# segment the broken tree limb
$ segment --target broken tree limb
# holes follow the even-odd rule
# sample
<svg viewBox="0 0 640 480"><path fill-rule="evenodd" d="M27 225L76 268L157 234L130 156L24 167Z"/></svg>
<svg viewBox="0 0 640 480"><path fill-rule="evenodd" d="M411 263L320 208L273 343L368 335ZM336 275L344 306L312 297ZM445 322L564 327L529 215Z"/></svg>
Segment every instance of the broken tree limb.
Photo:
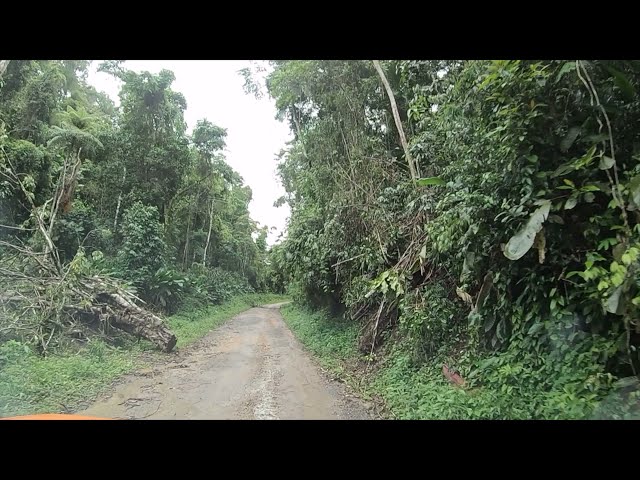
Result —
<svg viewBox="0 0 640 480"><path fill-rule="evenodd" d="M387 304L386 301L382 301L376 312L369 319L365 324L363 328L363 332L359 340L358 347L360 352L364 354L371 354L379 345L383 339L383 335L379 335L397 320L397 308L392 304Z"/></svg>
<svg viewBox="0 0 640 480"><path fill-rule="evenodd" d="M126 167L127 166L123 167L123 177L122 179L120 192L118 198L115 215L114 220L114 225L113 229L114 233L117 232L118 218L121 206L123 189L126 179Z"/></svg>
<svg viewBox="0 0 640 480"><path fill-rule="evenodd" d="M120 329L147 339L164 351L169 352L176 346L176 337L158 316L135 304L144 302L120 286L117 280L105 275L98 274L91 276L74 270L75 260L66 265L62 264L52 234L56 215L70 206L81 162L81 149L79 149L72 166L70 157L65 158L64 168L60 176L54 196L38 207L8 157L7 162L11 168L2 172L4 177L20 188L30 204L39 230L45 242L43 251L35 251L27 245L16 245L0 239L0 245L10 247L3 256L3 264L0 268L0 292L5 292L0 298L0 323L6 336L26 337L40 344L42 352L46 351L55 333L69 334L77 326L98 320L105 321ZM29 331L32 335L24 335L21 331ZM43 213L50 207L49 216Z"/></svg>
<svg viewBox="0 0 640 480"><path fill-rule="evenodd" d="M331 265L332 268L348 262L352 261L365 255L366 255L366 253L362 253L362 254L357 255L348 259L343 260Z"/></svg>
<svg viewBox="0 0 640 480"><path fill-rule="evenodd" d="M88 328L87 333L97 325L105 323L123 331L147 339L163 351L168 352L172 351L176 344L176 337L160 317L136 304L140 299L118 286L117 280L99 275L78 277L73 275L59 274L50 266L51 260L44 261L27 248L21 249L17 256L31 260L35 268L41 265L48 267L38 269L39 276L28 275L14 268L10 261L7 266L0 267L0 310L0 324L7 326L5 333L21 336L26 332L38 333L37 338L43 337L38 331L43 325L47 325L47 335L52 335L54 328L59 334L68 335L79 328ZM49 340L41 346L46 350Z"/></svg>

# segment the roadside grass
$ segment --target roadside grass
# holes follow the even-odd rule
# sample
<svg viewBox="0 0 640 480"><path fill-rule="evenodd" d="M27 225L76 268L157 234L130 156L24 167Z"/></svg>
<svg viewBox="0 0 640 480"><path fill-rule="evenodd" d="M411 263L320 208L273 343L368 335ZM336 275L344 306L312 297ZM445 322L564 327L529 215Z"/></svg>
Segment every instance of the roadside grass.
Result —
<svg viewBox="0 0 640 480"><path fill-rule="evenodd" d="M440 364L435 361L418 369L411 366L410 354L400 344L390 346L381 357L374 376L370 380L370 389L381 396L394 418L409 420L437 420L510 419L527 418L525 413L518 409L516 405L508 402L504 395L486 388L467 391L453 386L443 377Z"/></svg>
<svg viewBox="0 0 640 480"><path fill-rule="evenodd" d="M357 343L358 328L356 324L344 322L332 317L321 311L310 311L293 304L287 304L280 309L285 321L300 341L316 356L318 361L323 367L336 373L344 372L344 362L358 357Z"/></svg>
<svg viewBox="0 0 640 480"><path fill-rule="evenodd" d="M129 350L111 347L99 340L95 340L77 354L61 353L44 358L36 354L28 347L16 341L10 341L0 345L0 417L40 413L63 413L71 410L78 402L96 395L119 376L129 372L136 367L136 358L141 352L140 347L134 346Z"/></svg>
<svg viewBox="0 0 640 480"><path fill-rule="evenodd" d="M321 365L350 386L365 400L375 398L382 403L383 417L403 419L452 419L475 418L506 418L514 416L494 392L477 391L470 394L447 384L440 371L434 366L417 369L411 367L410 355L396 344L377 353L377 361L372 365L367 362L368 356L360 354L357 349L358 325L332 318L323 312L313 312L294 304L289 304L281 309L285 321L296 336L310 352L314 354Z"/></svg>
<svg viewBox="0 0 640 480"><path fill-rule="evenodd" d="M369 378L372 373L367 364L366 358L358 352L357 344L359 329L357 324L346 322L331 316L325 312L308 310L295 304L287 304L280 309L285 322L307 350L313 354L320 366L336 378L342 381L349 386L363 399L370 400L375 396L379 397L378 393L371 388L371 383Z"/></svg>
<svg viewBox="0 0 640 480"><path fill-rule="evenodd" d="M97 396L121 376L147 364L142 354L151 352L159 357L164 354L154 352L150 343L129 341L120 347L111 346L100 340L94 340L77 352L64 351L44 357L39 356L27 346L16 341L11 341L0 344L0 417L41 413L61 413L72 411L82 403ZM178 338L177 348L183 348L239 313L252 307L264 304L288 301L285 296L269 294L250 294L236 297L226 303L197 310L183 311L167 319L168 324Z"/></svg>
<svg viewBox="0 0 640 480"><path fill-rule="evenodd" d="M261 305L288 301L288 297L274 294L249 294L238 296L227 302L219 305L179 312L168 319L168 324L178 338L177 345L177 349L187 346L202 337L212 329L220 325L234 316L250 308Z"/></svg>

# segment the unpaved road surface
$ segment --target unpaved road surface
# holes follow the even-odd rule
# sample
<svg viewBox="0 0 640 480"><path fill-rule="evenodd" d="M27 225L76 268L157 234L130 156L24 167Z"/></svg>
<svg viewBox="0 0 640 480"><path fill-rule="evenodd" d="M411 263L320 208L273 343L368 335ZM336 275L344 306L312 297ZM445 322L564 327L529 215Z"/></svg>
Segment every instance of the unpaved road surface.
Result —
<svg viewBox="0 0 640 480"><path fill-rule="evenodd" d="M329 380L324 376L285 324L279 312L279 304L246 310L183 351L172 355L169 360L148 370L128 376L104 398L80 413L111 418L147 419L369 419L370 415L361 403L346 392L343 385Z"/></svg>

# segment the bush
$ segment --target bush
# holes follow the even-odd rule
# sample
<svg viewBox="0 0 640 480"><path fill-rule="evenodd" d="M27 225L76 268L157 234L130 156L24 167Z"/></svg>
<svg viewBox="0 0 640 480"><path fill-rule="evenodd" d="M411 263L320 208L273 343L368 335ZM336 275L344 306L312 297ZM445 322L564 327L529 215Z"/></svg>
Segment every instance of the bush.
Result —
<svg viewBox="0 0 640 480"><path fill-rule="evenodd" d="M133 282L140 289L143 296L148 293L149 283L154 275L164 266L165 245L157 208L144 205L140 202L136 202L124 212L121 232L123 240L118 256L118 260L123 277Z"/></svg>
<svg viewBox="0 0 640 480"><path fill-rule="evenodd" d="M173 269L162 267L145 282L145 297L154 305L169 314L173 314L177 311L185 297L194 289L188 277Z"/></svg>
<svg viewBox="0 0 640 480"><path fill-rule="evenodd" d="M249 293L253 293L254 289L250 286L246 278L237 273L227 271L218 267L214 268L209 268L198 265L192 267L189 273L191 277L193 286L193 293L196 298L200 297L213 304L220 304L228 300L237 295Z"/></svg>
<svg viewBox="0 0 640 480"><path fill-rule="evenodd" d="M89 207L79 200L74 201L72 210L61 215L58 221L56 222L52 239L57 246L62 260L69 261L73 258L78 250L82 246L88 254L97 249L102 250L108 247L111 234L110 230L106 229L101 229L96 225L95 220L96 215L92 208Z"/></svg>

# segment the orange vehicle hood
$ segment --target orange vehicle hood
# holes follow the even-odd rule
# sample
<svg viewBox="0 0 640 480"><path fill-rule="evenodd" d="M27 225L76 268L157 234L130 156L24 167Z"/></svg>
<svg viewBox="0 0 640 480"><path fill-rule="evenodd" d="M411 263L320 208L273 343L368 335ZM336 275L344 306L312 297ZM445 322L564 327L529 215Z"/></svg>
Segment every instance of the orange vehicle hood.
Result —
<svg viewBox="0 0 640 480"><path fill-rule="evenodd" d="M109 420L111 419L98 417L69 414L34 414L32 415L26 415L4 418L0 418L0 420Z"/></svg>

